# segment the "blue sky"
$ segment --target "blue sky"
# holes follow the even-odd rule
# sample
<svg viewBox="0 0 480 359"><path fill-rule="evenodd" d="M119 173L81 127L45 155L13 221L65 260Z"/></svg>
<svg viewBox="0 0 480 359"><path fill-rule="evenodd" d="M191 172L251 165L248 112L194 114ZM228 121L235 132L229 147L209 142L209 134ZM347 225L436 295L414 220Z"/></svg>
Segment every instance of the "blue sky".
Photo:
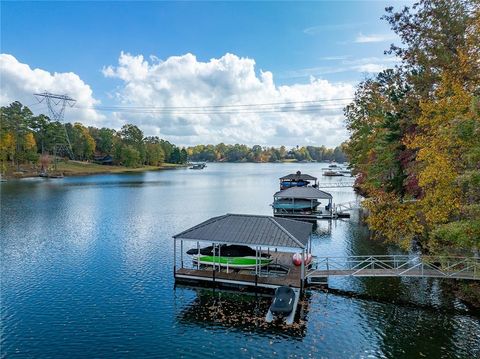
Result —
<svg viewBox="0 0 480 359"><path fill-rule="evenodd" d="M245 58L254 60L253 71L260 79L262 71L271 73L275 89L290 93L299 85L309 86L313 78L326 81L330 85L354 85L379 69L391 66L395 60L383 54L391 42L399 42L384 20L380 20L386 6L392 5L399 9L405 2L360 1L320 2L126 2L1 2L1 53L13 56L18 63L53 74L74 73L84 83L67 89L61 80L53 79L51 92L66 90L81 91L84 84L91 90L90 99L85 106L102 105L139 105L152 106L157 103L183 105L224 104L220 90L212 102L192 100L202 96L211 98L212 89L204 88L206 74L201 75L201 84L182 100L163 90L139 102L132 97L127 88L134 86L138 90L142 85L151 90L163 78L173 79L172 75L154 67L156 63L166 60L173 56L195 55L195 76L199 75L200 68L212 59L221 59L227 52L238 57L230 60L228 68L233 69ZM225 142L235 142L243 139L240 134L233 135L226 131L217 131L209 137L204 131L216 123L211 117L203 122L179 115L175 120L192 135L187 136L169 129L173 139L188 144L196 142L221 140L225 136ZM126 62L141 54L144 65L150 66L146 76L124 76L125 71L135 71L135 67L127 66L120 72L119 56L122 52L132 58L123 58ZM97 125L117 126L131 118L124 114L101 113L92 121ZM144 121L138 119L138 126L145 125L152 134L164 135L165 122L170 119L149 117ZM256 141L274 145L280 141L283 130L269 128L264 130L271 134ZM8 84L2 88L2 102L15 96L22 98L21 89ZM234 103L255 103L254 97L243 98L239 95L230 99ZM304 137L299 131L287 131L286 135L298 142ZM270 96L273 101L298 99L277 93ZM208 71L212 83L225 70ZM10 81L14 75L3 69L2 82ZM335 135L338 143L347 133L338 127ZM83 122L92 111L78 115ZM266 89L258 97L268 100ZM319 141L323 138L306 138L306 142ZM269 121L256 117L259 124ZM14 63L8 62L3 66L12 68ZM246 136L245 141L249 142L257 139ZM230 122L234 126L230 118L225 120L225 128ZM105 70L109 65L113 71L108 74ZM171 89L181 93L177 85ZM227 91L231 96L233 89L228 87ZM85 95L72 93L81 99ZM255 125L253 118L249 123Z"/></svg>

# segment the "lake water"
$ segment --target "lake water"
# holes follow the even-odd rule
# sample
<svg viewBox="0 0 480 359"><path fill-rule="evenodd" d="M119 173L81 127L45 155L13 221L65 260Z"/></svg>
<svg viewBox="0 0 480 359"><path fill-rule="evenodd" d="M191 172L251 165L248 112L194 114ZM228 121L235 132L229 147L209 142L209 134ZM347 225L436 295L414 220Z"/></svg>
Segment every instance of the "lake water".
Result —
<svg viewBox="0 0 480 359"><path fill-rule="evenodd" d="M1 183L1 357L93 358L106 357L207 358L216 357L255 358L288 357L321 358L480 358L480 321L458 301L446 294L441 280L353 278L330 280L330 287L359 294L359 298L343 294L310 290L302 304L300 317L292 328L265 324L264 318L271 299L258 296L174 286L172 235L213 216L229 213L271 214L272 194L278 190L278 177L299 170L319 177L321 182L339 180L320 176L322 164L209 164L205 170L199 171L184 169L120 175L102 175L52 180L34 179ZM350 219L319 222L312 239L314 255L355 255L393 253L399 250L370 240L367 231L355 215ZM336 203L356 200L351 188L330 189Z"/></svg>

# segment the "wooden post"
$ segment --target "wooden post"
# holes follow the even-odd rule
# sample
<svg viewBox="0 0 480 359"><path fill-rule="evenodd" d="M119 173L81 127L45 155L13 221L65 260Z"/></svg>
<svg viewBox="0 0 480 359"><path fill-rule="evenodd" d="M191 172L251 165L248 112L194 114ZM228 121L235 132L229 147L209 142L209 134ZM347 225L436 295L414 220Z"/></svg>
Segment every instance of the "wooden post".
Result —
<svg viewBox="0 0 480 359"><path fill-rule="evenodd" d="M185 267L184 266L183 263L184 265L183 256L183 240L180 240L180 250L181 264L181 268Z"/></svg>
<svg viewBox="0 0 480 359"><path fill-rule="evenodd" d="M200 268L200 248L199 241L197 241L197 270L201 269Z"/></svg>
<svg viewBox="0 0 480 359"><path fill-rule="evenodd" d="M259 264L259 269L261 275L262 263L262 249L260 245Z"/></svg>
<svg viewBox="0 0 480 359"><path fill-rule="evenodd" d="M174 279L176 275L176 240L174 237L174 264L173 268L174 274Z"/></svg>
<svg viewBox="0 0 480 359"><path fill-rule="evenodd" d="M302 249L301 264L301 277L300 290L303 295L304 282L305 278L305 249Z"/></svg>
<svg viewBox="0 0 480 359"><path fill-rule="evenodd" d="M218 245L219 252L218 257L218 271L221 272L221 245Z"/></svg>
<svg viewBox="0 0 480 359"><path fill-rule="evenodd" d="M215 282L215 245L216 244L212 243L213 252L213 256L212 271L212 278L214 284Z"/></svg>
<svg viewBox="0 0 480 359"><path fill-rule="evenodd" d="M256 277L258 273L258 268L257 264L258 260L258 247L255 247L255 273Z"/></svg>

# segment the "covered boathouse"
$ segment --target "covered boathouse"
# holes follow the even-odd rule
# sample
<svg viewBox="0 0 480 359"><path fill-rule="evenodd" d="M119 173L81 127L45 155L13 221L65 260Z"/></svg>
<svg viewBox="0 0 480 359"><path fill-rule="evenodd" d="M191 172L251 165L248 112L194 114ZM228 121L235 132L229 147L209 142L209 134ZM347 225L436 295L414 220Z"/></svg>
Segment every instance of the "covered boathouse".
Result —
<svg viewBox="0 0 480 359"><path fill-rule="evenodd" d="M299 253L306 259L306 254L311 252L310 236L312 229L312 224L293 220L268 216L233 214L226 214L203 222L174 236L174 272L175 282L217 285L229 287L254 287L260 289L275 289L280 286L288 286L303 289L305 278L306 268L303 260L300 266L294 266L292 259L293 253ZM233 265L238 258L225 256L225 252L232 247L240 247L250 249L254 255L247 257L251 264L243 267ZM206 263L200 259L205 250L211 253L208 257L210 262ZM188 246L190 255L184 253ZM206 245L210 247L200 248Z"/></svg>
<svg viewBox="0 0 480 359"><path fill-rule="evenodd" d="M308 174L304 174L299 171L293 174L289 174L280 178L280 190L282 190L294 187L300 187L307 186L318 187L317 178Z"/></svg>
<svg viewBox="0 0 480 359"><path fill-rule="evenodd" d="M274 194L273 211L274 216L282 217L319 219L328 218L333 218L335 215L333 208L333 197L331 194L313 187L294 187L279 191Z"/></svg>

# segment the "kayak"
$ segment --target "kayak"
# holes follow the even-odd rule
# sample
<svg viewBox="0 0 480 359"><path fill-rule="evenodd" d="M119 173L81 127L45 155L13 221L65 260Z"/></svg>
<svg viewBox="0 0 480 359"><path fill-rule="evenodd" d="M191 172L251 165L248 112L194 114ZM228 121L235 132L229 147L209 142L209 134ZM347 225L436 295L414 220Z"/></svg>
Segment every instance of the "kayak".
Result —
<svg viewBox="0 0 480 359"><path fill-rule="evenodd" d="M223 257L255 257L256 251L249 246L241 245L229 245L223 244L215 246L215 256L221 255ZM186 253L190 255L198 255L199 250L202 255L210 256L214 254L213 246L209 246L199 249L195 248L189 249ZM266 253L262 253L261 256L264 257L270 257L270 255Z"/></svg>
<svg viewBox="0 0 480 359"><path fill-rule="evenodd" d="M202 255L198 256L198 254L192 256L194 263L199 263L205 265L220 265L221 267L238 268L254 268L258 262L258 266L263 266L267 265L272 262L273 258L267 258L263 257L259 259L252 256L233 257L219 256Z"/></svg>

